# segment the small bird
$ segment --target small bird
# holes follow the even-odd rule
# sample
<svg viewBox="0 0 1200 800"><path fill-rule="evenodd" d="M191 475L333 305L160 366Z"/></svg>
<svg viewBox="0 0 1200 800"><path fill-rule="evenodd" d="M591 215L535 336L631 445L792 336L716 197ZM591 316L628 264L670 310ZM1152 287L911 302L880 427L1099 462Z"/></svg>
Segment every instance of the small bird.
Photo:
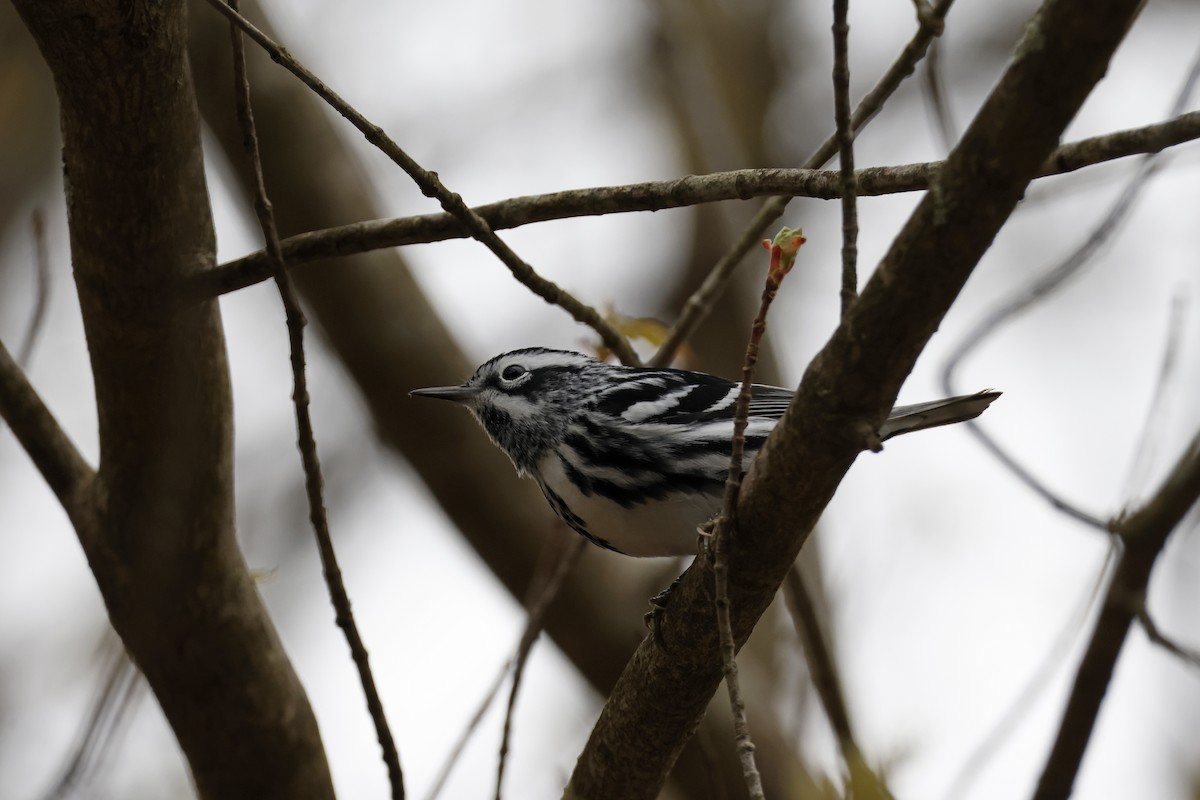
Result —
<svg viewBox="0 0 1200 800"><path fill-rule="evenodd" d="M697 527L720 510L730 459L738 383L703 373L675 369L637 368L607 364L581 353L541 348L527 348L501 354L481 365L466 383L456 386L416 389L410 395L449 400L467 406L494 443L508 455L519 473L535 479L553 511L573 529L600 547L633 556L670 556L696 554ZM894 408L879 431L880 442L898 434L969 420L982 413L1000 392L986 392ZM794 393L786 389L754 384L742 462L748 466L788 406Z"/></svg>

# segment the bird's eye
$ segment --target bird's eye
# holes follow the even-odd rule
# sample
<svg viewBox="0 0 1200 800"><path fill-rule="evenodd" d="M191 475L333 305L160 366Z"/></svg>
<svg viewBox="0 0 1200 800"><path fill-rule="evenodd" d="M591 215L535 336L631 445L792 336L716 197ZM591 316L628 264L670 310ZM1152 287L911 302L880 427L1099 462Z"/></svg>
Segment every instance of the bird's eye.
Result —
<svg viewBox="0 0 1200 800"><path fill-rule="evenodd" d="M502 371L501 376L505 381L514 381L526 374L527 370L522 366L517 364L513 364L508 366Z"/></svg>

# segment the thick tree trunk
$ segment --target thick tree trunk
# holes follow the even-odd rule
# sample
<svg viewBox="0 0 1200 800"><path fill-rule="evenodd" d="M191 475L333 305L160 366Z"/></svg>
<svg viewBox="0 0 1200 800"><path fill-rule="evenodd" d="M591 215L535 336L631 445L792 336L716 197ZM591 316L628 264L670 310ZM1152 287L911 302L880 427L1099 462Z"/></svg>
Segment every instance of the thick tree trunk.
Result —
<svg viewBox="0 0 1200 800"><path fill-rule="evenodd" d="M232 408L223 333L216 302L173 314L163 302L170 282L213 265L215 246L200 144L199 123L186 56L185 3L45 3L17 0L17 7L54 73L60 103L72 255L94 376L100 428L101 466L70 511L116 629L151 685L187 757L201 795L212 798L331 797L333 788L314 716L247 571L235 537L232 461Z"/></svg>

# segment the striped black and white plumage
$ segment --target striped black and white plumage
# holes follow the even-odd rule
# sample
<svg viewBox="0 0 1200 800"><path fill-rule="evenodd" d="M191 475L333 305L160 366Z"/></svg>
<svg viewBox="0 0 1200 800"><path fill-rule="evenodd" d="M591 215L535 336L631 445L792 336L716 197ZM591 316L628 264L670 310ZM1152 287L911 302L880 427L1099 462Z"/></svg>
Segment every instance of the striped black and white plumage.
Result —
<svg viewBox="0 0 1200 800"><path fill-rule="evenodd" d="M553 510L572 528L602 547L635 556L687 555L696 552L696 527L718 511L729 464L737 383L702 373L671 369L635 368L605 364L580 353L530 347L506 353L485 362L464 385L414 390L411 394L457 401L469 408L495 444L508 454L520 474L534 477ZM985 392L894 409L880 431L881 440L898 434L971 419L981 413L999 393ZM749 464L790 403L793 393L787 389L754 385L746 434L744 463Z"/></svg>

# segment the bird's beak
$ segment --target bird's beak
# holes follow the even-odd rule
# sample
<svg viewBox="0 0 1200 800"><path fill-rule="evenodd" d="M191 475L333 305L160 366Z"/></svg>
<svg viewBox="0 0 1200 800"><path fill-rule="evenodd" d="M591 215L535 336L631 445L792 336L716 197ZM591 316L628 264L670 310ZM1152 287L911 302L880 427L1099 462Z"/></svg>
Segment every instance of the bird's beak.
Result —
<svg viewBox="0 0 1200 800"><path fill-rule="evenodd" d="M468 385L434 387L411 390L410 396L416 396L447 400L461 403L468 402L478 395L479 388Z"/></svg>

